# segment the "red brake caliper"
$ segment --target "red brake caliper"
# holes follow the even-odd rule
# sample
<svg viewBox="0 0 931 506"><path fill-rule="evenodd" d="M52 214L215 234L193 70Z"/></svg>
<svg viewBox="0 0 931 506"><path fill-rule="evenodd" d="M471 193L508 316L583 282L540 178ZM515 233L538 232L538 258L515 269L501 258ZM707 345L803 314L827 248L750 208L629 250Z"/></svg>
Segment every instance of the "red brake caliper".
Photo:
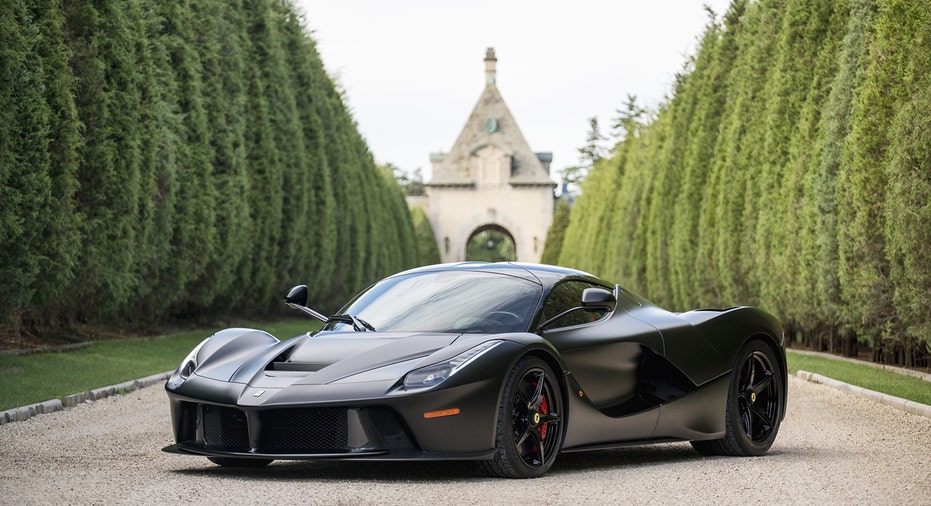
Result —
<svg viewBox="0 0 931 506"><path fill-rule="evenodd" d="M541 424L539 427L539 431L541 440L545 440L547 435L548 428L548 424ZM540 414L548 414L548 405L546 397L544 396L541 403L539 411Z"/></svg>

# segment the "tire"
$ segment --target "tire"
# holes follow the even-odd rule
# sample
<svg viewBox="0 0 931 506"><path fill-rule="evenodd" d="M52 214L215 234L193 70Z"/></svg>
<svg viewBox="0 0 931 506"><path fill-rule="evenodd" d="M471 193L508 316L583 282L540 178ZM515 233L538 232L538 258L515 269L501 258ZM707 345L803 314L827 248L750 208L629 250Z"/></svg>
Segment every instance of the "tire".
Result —
<svg viewBox="0 0 931 506"><path fill-rule="evenodd" d="M509 478L532 478L542 476L551 466L560 450L564 435L562 388L558 379L547 364L539 358L529 356L521 359L510 372L506 381L498 411L494 457L490 460L481 462L486 471L495 476Z"/></svg>
<svg viewBox="0 0 931 506"><path fill-rule="evenodd" d="M266 466L271 463L274 459L233 458L235 457L207 457L209 461L222 467L241 468L261 468Z"/></svg>
<svg viewBox="0 0 931 506"><path fill-rule="evenodd" d="M766 453L774 441L785 409L783 404L785 397L785 376L773 350L762 341L755 340L746 344L739 353L730 384L727 398L725 419L726 431L724 438L707 441L691 441L692 446L700 453L707 455L758 456Z"/></svg>

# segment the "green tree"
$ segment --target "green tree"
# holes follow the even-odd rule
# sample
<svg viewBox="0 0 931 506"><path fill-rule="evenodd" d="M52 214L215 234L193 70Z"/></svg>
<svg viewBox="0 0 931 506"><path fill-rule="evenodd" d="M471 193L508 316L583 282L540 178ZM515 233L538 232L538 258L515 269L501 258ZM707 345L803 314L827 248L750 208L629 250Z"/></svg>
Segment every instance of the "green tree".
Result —
<svg viewBox="0 0 931 506"><path fill-rule="evenodd" d="M839 54L849 14L845 1L836 1L831 5L801 5L796 8L805 11L808 21L805 31L805 57L814 62L807 80L793 84L800 87L809 84L803 97L800 89L796 99L799 103L798 115L791 126L779 200L775 208L777 230L771 231L772 250L767 263L774 275L766 280L764 291L776 299L775 309L789 327L816 329L824 319L811 295L817 291L818 267L818 198L815 185L823 147L821 117L838 71ZM793 283L785 283L784 279L792 279Z"/></svg>
<svg viewBox="0 0 931 506"><path fill-rule="evenodd" d="M548 229L543 252L541 258L541 262L547 264L558 264L566 229L568 227L571 210L571 205L567 197L557 199L552 223Z"/></svg>
<svg viewBox="0 0 931 506"><path fill-rule="evenodd" d="M439 250L434 231L424 210L420 207L411 207L410 212L414 231L417 250L417 261L418 265L425 265L438 264L441 260Z"/></svg>
<svg viewBox="0 0 931 506"><path fill-rule="evenodd" d="M245 300L253 300L243 281L242 273L245 263L251 261L253 248L250 235L253 229L253 213L249 198L250 176L245 139L247 127L245 78L249 41L241 23L242 7L239 3L222 0L203 0L189 3L192 24L197 28L188 32L195 38L190 42L199 49L201 92L206 123L209 131L210 185L213 191L213 204L214 254L205 260L200 281L200 289L190 302L206 311L225 311L233 308L241 309Z"/></svg>
<svg viewBox="0 0 931 506"><path fill-rule="evenodd" d="M732 113L734 89L737 84L738 74L734 68L746 41L746 28L743 20L747 7L746 0L733 1L724 15L718 29L720 40L715 46L715 56L708 73L709 105L702 112L709 124L697 124L699 134L706 142L696 139L697 146L689 152L688 162L693 169L689 191L695 191L697 183L701 192L698 222L693 224L697 233L696 258L690 274L693 291L691 295L693 304L707 306L721 304L721 284L716 271L719 253L715 249L719 225L717 220L724 189L731 176L728 172L723 156L726 151L727 138L724 133ZM697 173L696 167L701 167L705 174Z"/></svg>
<svg viewBox="0 0 931 506"><path fill-rule="evenodd" d="M829 3L813 4L800 0L787 0L783 6L784 12L775 55L775 62L765 88L763 98L767 105L766 112L762 119L766 127L760 176L748 193L762 197L755 200L756 208L755 229L749 229L751 259L754 265L750 275L760 294L760 304L787 320L789 316L787 305L791 303L787 290L790 285L785 279L793 279L796 284L804 282L799 278L802 271L794 254L783 254L788 245L800 235L799 224L789 213L797 209L802 199L801 184L803 177L787 174L792 154L793 137L799 134L800 113L811 85L817 86L813 73L827 28L832 10Z"/></svg>
<svg viewBox="0 0 931 506"><path fill-rule="evenodd" d="M66 37L71 43L71 70L76 79L75 96L79 118L83 126L83 142L80 148L77 175L79 188L75 196L75 209L82 217L81 238L83 246L68 300L71 311L80 319L110 318L118 314L122 305L137 289L139 281L133 270L137 242L136 231L141 187L142 99L140 91L143 75L137 72L138 50L135 37L145 31L141 22L138 2L127 0L120 3L103 3L97 7L90 2L74 1L67 10Z"/></svg>
<svg viewBox="0 0 931 506"><path fill-rule="evenodd" d="M63 294L72 278L79 251L78 227L72 201L76 187L77 149L79 142L77 114L73 98L73 81L67 67L68 49L65 45L63 17L54 1L10 2L0 15L0 322L33 304L51 303ZM33 313L29 318L46 320L59 314L50 304L48 310L55 315Z"/></svg>
<svg viewBox="0 0 931 506"><path fill-rule="evenodd" d="M886 181L886 196L884 200L885 222L886 258L889 264L889 280L894 286L892 298L896 319L890 324L892 335L884 335L884 340L893 340L893 350L884 350L887 359L894 352L895 361L909 367L918 365L917 357L931 355L931 303L928 296L931 291L931 261L928 254L928 245L931 238L931 158L931 85L931 14L925 4L896 0L887 3L877 40L879 54L891 60L893 67L889 69L899 89L894 94L903 97L893 108L883 175ZM890 81L883 79L887 86Z"/></svg>
<svg viewBox="0 0 931 506"><path fill-rule="evenodd" d="M755 202L759 197L752 182L759 176L766 126L759 120L764 112L764 85L773 66L774 43L783 12L780 5L760 4L748 4L741 20L741 28L737 35L738 45L742 48L733 64L721 131L721 137L714 155L713 171L718 179L719 190L714 215L715 226L713 247L717 298L720 305L757 304L759 289L750 282L752 259L749 253L749 246L758 215Z"/></svg>
<svg viewBox="0 0 931 506"><path fill-rule="evenodd" d="M601 134L597 117L591 117L589 120L590 129L586 137L586 144L578 149L580 165L567 167L562 171L561 176L562 180L571 185L580 185L594 165L604 158L607 152L602 143L608 138Z"/></svg>
<svg viewBox="0 0 931 506"><path fill-rule="evenodd" d="M891 280L885 233L886 219L887 177L882 167L886 164L889 134L897 108L902 104L904 88L900 81L908 52L898 47L902 40L900 23L907 20L895 15L893 10L882 8L876 16L875 31L869 44L869 54L864 62L864 79L858 90L851 113L852 129L845 141L837 184L838 201L843 202L838 214L838 239L839 277L843 301L843 318L848 329L857 333L860 339L882 350L886 339L894 342L895 309L892 302L895 288Z"/></svg>
<svg viewBox="0 0 931 506"><path fill-rule="evenodd" d="M682 308L693 307L710 303L713 296L711 289L701 277L701 271L710 267L710 258L700 257L698 249L700 237L711 232L699 228L704 195L707 191L707 181L712 157L718 137L719 125L726 96L726 80L733 58L730 54L721 56L723 52L732 53L732 48L722 49L724 42L733 46L733 33L722 29L709 9L710 19L701 40L693 68L677 96L677 100L694 101L694 113L688 120L686 146L683 154L681 179L677 184L677 195L669 200L675 217L670 228L669 256L672 293L675 307Z"/></svg>
<svg viewBox="0 0 931 506"><path fill-rule="evenodd" d="M838 177L843 156L844 145L852 127L851 114L854 100L862 78L861 68L866 60L866 46L875 16L874 0L854 0L850 2L845 31L837 59L837 70L820 116L820 155L811 175L812 181L812 200L815 207L815 233L816 256L811 262L815 267L814 295L811 299L812 308L819 316L817 327L806 333L808 344L818 349L828 349L820 341L823 336L829 341L834 337L841 337L838 331L843 327L843 303L839 278L838 227L839 203L837 199ZM850 337L852 332L848 331L844 333L847 343L856 343ZM850 355L854 352L849 344L844 351ZM839 14L844 6L839 4L837 8Z"/></svg>

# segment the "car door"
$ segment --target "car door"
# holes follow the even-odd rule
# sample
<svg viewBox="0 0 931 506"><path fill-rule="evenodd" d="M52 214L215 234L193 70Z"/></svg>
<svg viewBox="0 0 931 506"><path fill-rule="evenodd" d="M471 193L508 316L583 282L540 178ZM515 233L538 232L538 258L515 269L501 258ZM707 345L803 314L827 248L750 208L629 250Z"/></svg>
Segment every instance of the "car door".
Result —
<svg viewBox="0 0 931 506"><path fill-rule="evenodd" d="M583 388L590 401L599 409L604 410L627 402L636 396L638 376L644 346L662 349L662 337L654 327L629 316L626 306L637 303L622 293L614 312L574 311L550 325L542 335L557 348L575 378ZM586 281L571 280L555 285L544 303L544 318L550 318L568 309L580 306L582 292L587 288L605 288Z"/></svg>

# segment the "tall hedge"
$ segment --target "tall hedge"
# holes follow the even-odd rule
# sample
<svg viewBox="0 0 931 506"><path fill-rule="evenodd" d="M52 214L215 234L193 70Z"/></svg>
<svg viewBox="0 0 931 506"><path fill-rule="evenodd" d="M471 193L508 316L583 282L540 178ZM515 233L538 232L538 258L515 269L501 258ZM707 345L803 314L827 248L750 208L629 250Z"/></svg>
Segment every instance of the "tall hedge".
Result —
<svg viewBox="0 0 931 506"><path fill-rule="evenodd" d="M876 361L926 366L931 349L931 261L926 249L931 237L931 158L928 154L931 133L931 2L898 0L757 0L735 0L723 17L714 16L668 98L634 136L622 138L608 159L592 168L571 213L558 258L561 264L579 267L619 281L675 311L701 306L760 305L781 317L790 338L820 349L856 355L862 345L872 348Z"/></svg>
<svg viewBox="0 0 931 506"><path fill-rule="evenodd" d="M35 325L137 323L203 315L264 314L277 307L280 294L294 283L312 285L312 303L326 312L374 279L418 264L413 224L396 181L377 167L335 83L328 77L304 22L288 0L150 0L10 0L0 13L0 325Z"/></svg>

